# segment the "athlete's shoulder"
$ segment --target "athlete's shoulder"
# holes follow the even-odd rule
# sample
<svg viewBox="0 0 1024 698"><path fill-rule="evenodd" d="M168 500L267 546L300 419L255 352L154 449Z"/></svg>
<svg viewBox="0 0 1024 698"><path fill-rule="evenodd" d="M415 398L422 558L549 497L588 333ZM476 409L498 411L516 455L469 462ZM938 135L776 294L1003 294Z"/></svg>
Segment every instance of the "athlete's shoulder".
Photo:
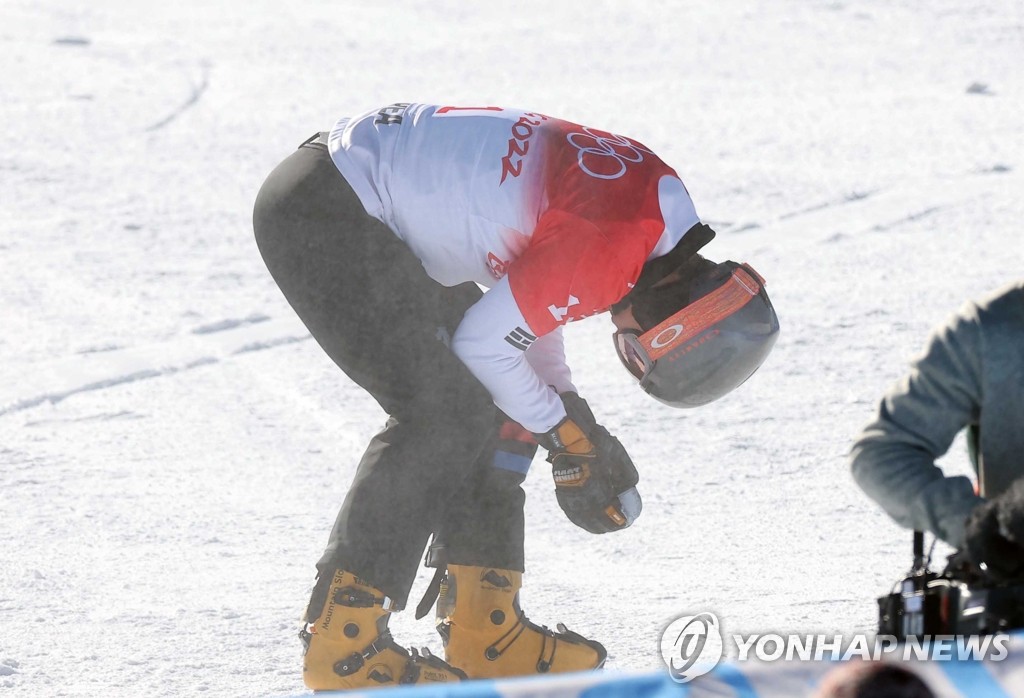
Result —
<svg viewBox="0 0 1024 698"><path fill-rule="evenodd" d="M590 220L561 210L549 210L543 214L531 243L524 253L509 266L509 282L515 300L534 333L543 335L566 323L605 311L627 293L639 270L639 264L633 269L617 244Z"/></svg>

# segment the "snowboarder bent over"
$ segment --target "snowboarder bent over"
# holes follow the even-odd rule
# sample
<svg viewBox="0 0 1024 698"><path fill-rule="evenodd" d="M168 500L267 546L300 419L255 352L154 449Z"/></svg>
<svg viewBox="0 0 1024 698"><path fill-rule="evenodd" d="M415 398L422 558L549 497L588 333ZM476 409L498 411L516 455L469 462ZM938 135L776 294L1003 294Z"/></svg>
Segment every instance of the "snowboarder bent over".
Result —
<svg viewBox="0 0 1024 698"><path fill-rule="evenodd" d="M315 690L581 670L602 666L606 652L600 644L563 628L558 633L530 622L517 602L524 565L523 481L539 442L550 453L557 501L569 519L594 534L626 529L641 512L637 472L621 443L601 426L574 387L564 357L562 325L612 308L617 353L644 390L667 404L684 407L704 404L735 388L756 370L773 345L779 326L759 276L748 265L710 262L697 253L715 234L699 220L683 183L655 154L637 141L534 113L496 107L464 108L402 103L337 122L332 131L311 137L270 174L255 203L254 226L260 253L288 301L332 361L376 399L389 417L384 429L370 441L332 530L306 614L304 680ZM389 613L404 608L423 551L432 536L426 563L439 569L420 611L425 614L439 590L438 621L447 660L403 649L388 632Z"/></svg>

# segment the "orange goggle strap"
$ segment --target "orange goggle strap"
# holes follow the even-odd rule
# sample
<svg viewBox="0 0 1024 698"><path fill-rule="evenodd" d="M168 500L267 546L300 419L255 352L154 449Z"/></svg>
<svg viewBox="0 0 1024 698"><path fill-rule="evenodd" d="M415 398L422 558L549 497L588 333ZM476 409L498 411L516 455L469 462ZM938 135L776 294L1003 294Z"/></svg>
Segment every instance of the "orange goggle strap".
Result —
<svg viewBox="0 0 1024 698"><path fill-rule="evenodd" d="M712 292L677 312L637 338L651 361L655 361L739 310L760 293L765 280L751 267L745 263L734 269L727 282Z"/></svg>

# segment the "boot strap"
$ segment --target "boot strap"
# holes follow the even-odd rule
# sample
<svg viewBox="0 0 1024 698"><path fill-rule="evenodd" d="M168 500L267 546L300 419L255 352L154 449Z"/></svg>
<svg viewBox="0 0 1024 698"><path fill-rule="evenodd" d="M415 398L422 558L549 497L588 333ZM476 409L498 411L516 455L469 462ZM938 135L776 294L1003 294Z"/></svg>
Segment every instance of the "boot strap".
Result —
<svg viewBox="0 0 1024 698"><path fill-rule="evenodd" d="M336 674L343 677L356 672L364 666L365 662L389 647L393 647L401 650L393 640L389 630L379 635L376 639L360 652L355 652L334 664L333 668Z"/></svg>
<svg viewBox="0 0 1024 698"><path fill-rule="evenodd" d="M517 616L517 622L493 643L485 649L485 657L489 660L494 661L507 651L527 628L524 613L520 610Z"/></svg>
<svg viewBox="0 0 1024 698"><path fill-rule="evenodd" d="M337 589L332 599L334 603L348 607L355 608L369 608L375 606L381 606L384 611L397 611L393 599L387 596L378 597L369 592L352 587L343 587Z"/></svg>
<svg viewBox="0 0 1024 698"><path fill-rule="evenodd" d="M493 643L485 649L485 657L489 660L494 661L511 648L517 639L529 628L540 634L542 642L536 665L538 673L547 673L554 662L560 633L570 641L577 640L585 643L585 638L578 634L567 630L563 625L559 624L559 633L555 633L545 626L540 626L528 620L520 609L517 619L517 623ZM550 654L546 653L550 642Z"/></svg>
<svg viewBox="0 0 1024 698"><path fill-rule="evenodd" d="M417 682L420 672L420 667L417 660L419 656L416 648L410 648L409 653L409 657L404 668L401 676L399 680L399 684L413 684Z"/></svg>
<svg viewBox="0 0 1024 698"><path fill-rule="evenodd" d="M465 672L458 668L448 663L439 657L432 654L428 648L422 648L419 652L414 648L410 648L411 657L409 663L415 665L415 669L411 666L406 669L410 676L414 670L417 679L421 668L423 667L433 668L447 673L457 678L462 681L468 678Z"/></svg>
<svg viewBox="0 0 1024 698"><path fill-rule="evenodd" d="M308 652L310 644L312 638L312 634L309 630L309 623L305 623L299 632L299 637L303 647L303 656Z"/></svg>
<svg viewBox="0 0 1024 698"><path fill-rule="evenodd" d="M389 631L384 631L374 642L369 645L360 653L354 653L348 657L335 663L333 667L335 673L342 677L350 675L360 670L369 659L387 649L391 649L401 654L406 654L407 658L404 668L399 680L398 684L414 684L418 681L421 670L421 664L444 670L455 675L462 680L467 678L465 674L434 656L425 650L426 654L421 656L414 647L407 651L395 643Z"/></svg>
<svg viewBox="0 0 1024 698"><path fill-rule="evenodd" d="M542 643L536 666L538 673L547 673L550 669L554 662L556 650L557 650L558 640L557 636L545 632L542 636ZM545 659L545 653L548 646L549 638L551 643L551 650L549 658Z"/></svg>
<svg viewBox="0 0 1024 698"><path fill-rule="evenodd" d="M417 620L425 617L438 598L441 584L446 572L446 566L442 564L436 570L434 575L425 592L423 597L416 608L415 617Z"/></svg>

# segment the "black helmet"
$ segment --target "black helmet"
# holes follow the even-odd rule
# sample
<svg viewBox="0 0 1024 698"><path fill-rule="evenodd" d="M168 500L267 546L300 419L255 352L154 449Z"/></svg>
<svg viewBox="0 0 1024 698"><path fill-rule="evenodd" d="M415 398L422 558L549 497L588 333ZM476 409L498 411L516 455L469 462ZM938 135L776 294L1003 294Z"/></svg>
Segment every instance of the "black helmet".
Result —
<svg viewBox="0 0 1024 698"><path fill-rule="evenodd" d="M631 306L642 330L621 330L614 335L616 349L620 359L644 390L663 403L677 407L696 407L718 399L745 382L761 365L773 347L779 332L778 318L764 288L764 280L751 266L730 261L715 264L695 252L715 235L709 227L698 224L703 230L692 229L668 256L676 260L657 259L647 265L635 289L612 310ZM680 279L656 286L659 279L678 271ZM661 261L661 269L651 275L649 266ZM681 263L677 254L684 251L689 252Z"/></svg>

